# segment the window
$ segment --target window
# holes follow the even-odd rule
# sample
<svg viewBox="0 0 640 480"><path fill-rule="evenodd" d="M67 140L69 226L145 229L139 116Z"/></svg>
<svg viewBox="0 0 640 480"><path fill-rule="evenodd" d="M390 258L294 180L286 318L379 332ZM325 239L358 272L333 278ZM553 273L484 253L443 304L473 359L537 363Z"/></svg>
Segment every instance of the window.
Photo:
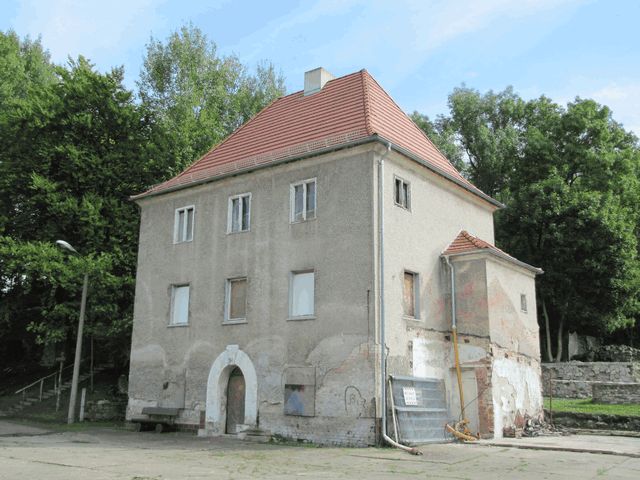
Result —
<svg viewBox="0 0 640 480"><path fill-rule="evenodd" d="M289 314L291 318L302 317L310 317L314 315L314 301L315 279L315 272L311 271L305 272L292 272L290 282L290 305Z"/></svg>
<svg viewBox="0 0 640 480"><path fill-rule="evenodd" d="M527 299L526 294L522 294L520 295L521 307L521 311L525 313L527 313Z"/></svg>
<svg viewBox="0 0 640 480"><path fill-rule="evenodd" d="M290 201L291 205L291 222L299 222L315 218L316 214L316 179L311 179L291 185L291 197Z"/></svg>
<svg viewBox="0 0 640 480"><path fill-rule="evenodd" d="M418 296L417 294L419 285L418 278L418 274L406 271L405 270L403 281L403 312L406 317L418 318L419 307L418 302Z"/></svg>
<svg viewBox="0 0 640 480"><path fill-rule="evenodd" d="M244 194L233 196L229 198L228 217L228 225L227 232L230 233L249 231L250 225L251 193Z"/></svg>
<svg viewBox="0 0 640 480"><path fill-rule="evenodd" d="M194 206L189 206L177 209L176 209L175 213L174 236L174 243L189 242L193 240L194 214Z"/></svg>
<svg viewBox="0 0 640 480"><path fill-rule="evenodd" d="M171 309L170 318L170 325L188 325L189 309L189 297L190 285L174 285L172 288Z"/></svg>
<svg viewBox="0 0 640 480"><path fill-rule="evenodd" d="M226 281L225 319L225 322L235 323L236 322L240 323L246 321L247 289L247 278L234 278Z"/></svg>
<svg viewBox="0 0 640 480"><path fill-rule="evenodd" d="M410 188L409 183L395 176L394 187L394 198L395 204L402 207L406 209L410 209Z"/></svg>

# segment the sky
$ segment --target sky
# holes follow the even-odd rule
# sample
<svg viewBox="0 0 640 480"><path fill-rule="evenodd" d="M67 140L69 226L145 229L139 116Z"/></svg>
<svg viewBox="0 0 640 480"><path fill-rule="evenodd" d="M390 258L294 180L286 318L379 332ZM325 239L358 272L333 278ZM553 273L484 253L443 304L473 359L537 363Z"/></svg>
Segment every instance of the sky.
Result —
<svg viewBox="0 0 640 480"><path fill-rule="evenodd" d="M338 77L366 68L408 114L415 110L433 117L448 113L447 98L452 89L463 84L483 92L501 90L510 85L525 99L545 95L562 104L579 97L593 99L612 108L614 118L640 137L640 1L634 0L343 0L271 1L207 0L0 0L0 30L12 29L21 36L40 37L56 64L81 54L92 60L101 72L123 64L127 86L134 89L149 38L163 39L188 22L200 28L224 55L233 54L251 68L264 59L272 62L285 76L288 93L302 89L304 72L320 65Z"/></svg>

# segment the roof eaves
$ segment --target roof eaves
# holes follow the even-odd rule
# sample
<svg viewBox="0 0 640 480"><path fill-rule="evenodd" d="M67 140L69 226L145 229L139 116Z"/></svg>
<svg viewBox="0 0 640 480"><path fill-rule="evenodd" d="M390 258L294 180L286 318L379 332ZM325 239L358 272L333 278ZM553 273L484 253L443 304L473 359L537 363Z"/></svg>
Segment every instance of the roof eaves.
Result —
<svg viewBox="0 0 640 480"><path fill-rule="evenodd" d="M391 141L381 136L376 134L382 143L386 144L390 144L392 149L408 157L424 166L435 173L454 183L498 208L501 209L506 207L504 204L498 201L476 188L466 184L449 173L420 157L408 150L395 144Z"/></svg>
<svg viewBox="0 0 640 480"><path fill-rule="evenodd" d="M128 200L137 201L143 198L157 196L216 181L224 178L231 177L266 168L277 165L291 162L353 147L376 141L380 141L377 135L371 135L359 139L340 144L334 145L316 150L286 157L270 162L262 164L248 166L247 168L235 170L230 172L200 179L192 182L175 185L171 187L159 190L148 190L140 194L130 196Z"/></svg>
<svg viewBox="0 0 640 480"><path fill-rule="evenodd" d="M537 275L544 273L543 269L531 265L521 261L507 254L496 248L488 248L479 248L472 250L456 253L442 254L443 258L461 257L476 254L488 253L527 270Z"/></svg>

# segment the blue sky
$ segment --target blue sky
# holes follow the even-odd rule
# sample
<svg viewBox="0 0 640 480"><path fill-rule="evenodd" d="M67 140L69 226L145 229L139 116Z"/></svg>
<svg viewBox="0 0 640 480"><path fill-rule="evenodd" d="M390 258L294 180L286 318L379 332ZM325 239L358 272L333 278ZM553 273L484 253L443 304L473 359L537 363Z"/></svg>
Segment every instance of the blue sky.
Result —
<svg viewBox="0 0 640 480"><path fill-rule="evenodd" d="M19 35L41 36L54 61L61 63L69 56L86 55L103 71L114 65L124 65L127 85L134 87L149 36L162 39L188 21L195 24L217 43L220 53L238 55L242 62L251 66L264 59L272 61L284 74L289 92L302 89L304 71L321 65L337 76L366 68L408 113L416 109L431 116L447 111L447 94L462 83L481 91L500 90L511 84L526 99L544 94L562 103L578 96L592 98L613 108L614 118L640 135L640 1L630 0L456 0L444 1L418 0L268 1L192 0L0 0L0 30L14 29Z"/></svg>

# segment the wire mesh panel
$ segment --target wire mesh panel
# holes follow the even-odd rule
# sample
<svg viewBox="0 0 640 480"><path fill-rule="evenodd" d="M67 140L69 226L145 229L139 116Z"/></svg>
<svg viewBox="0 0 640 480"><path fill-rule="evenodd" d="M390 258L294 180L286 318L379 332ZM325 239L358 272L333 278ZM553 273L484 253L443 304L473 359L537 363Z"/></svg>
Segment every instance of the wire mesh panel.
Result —
<svg viewBox="0 0 640 480"><path fill-rule="evenodd" d="M442 379L396 376L392 376L392 392L400 439L404 444L413 444L443 442L451 439L445 432L444 427L448 419L444 383Z"/></svg>

